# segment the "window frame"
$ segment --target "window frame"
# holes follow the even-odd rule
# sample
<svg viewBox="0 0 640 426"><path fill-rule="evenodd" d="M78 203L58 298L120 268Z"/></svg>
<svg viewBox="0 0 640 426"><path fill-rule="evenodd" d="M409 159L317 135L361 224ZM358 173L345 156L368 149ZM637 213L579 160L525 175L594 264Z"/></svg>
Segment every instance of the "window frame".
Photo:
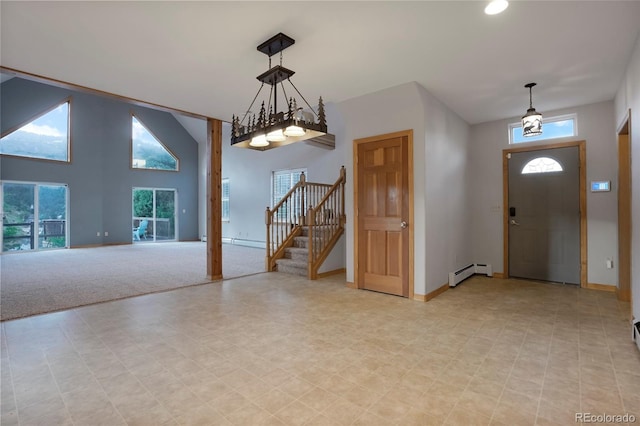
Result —
<svg viewBox="0 0 640 426"><path fill-rule="evenodd" d="M307 167L298 167L300 168L285 169L275 170L271 172L271 208L273 208L281 199L275 200L276 193L275 188L276 176L278 175L289 174L289 189L287 192L298 182L292 184L292 176L296 173L304 173L306 179L308 182ZM275 219L276 222L282 222L284 218L277 216ZM300 214L305 214L302 212L297 212ZM281 195L286 195L286 193Z"/></svg>
<svg viewBox="0 0 640 426"><path fill-rule="evenodd" d="M526 140L518 142L514 142L513 137L513 133L514 129L522 129L522 122L520 121L513 123L509 123L508 128L508 137L509 145L518 145L526 143L543 141L557 139L574 138L579 136L578 127L578 120L577 113L571 113L562 115L545 118L543 120L542 128L543 130L542 137L537 137L533 140ZM544 128L550 124L561 121L567 121L572 119L573 123L573 134L564 136L552 137L544 137Z"/></svg>
<svg viewBox="0 0 640 426"><path fill-rule="evenodd" d="M275 187L276 176L282 174L289 174L290 177L289 182L290 183L289 190L295 185L295 183L291 184L291 176L295 173L300 172L304 173L306 179L308 182L307 168L301 167L300 168L284 169L276 170L272 171L271 176L271 209L280 201L275 199L276 194Z"/></svg>
<svg viewBox="0 0 640 426"><path fill-rule="evenodd" d="M180 172L180 158L167 146L157 136L141 119L135 112L130 112L130 160L129 165L130 169L135 170L169 172ZM166 151L170 155L176 160L176 169L163 169L143 167L134 167L134 156L133 119L135 119Z"/></svg>
<svg viewBox="0 0 640 426"><path fill-rule="evenodd" d="M66 159L62 160L31 156L25 155L4 153L0 152L0 157L5 157L26 159L39 161L43 161L67 164L72 164L72 145L71 120L73 100L73 96L68 96L63 99L52 106L32 116L26 120L8 129L0 134L0 139L1 139L19 130L23 127L51 112L64 104L68 104L67 123L67 130Z"/></svg>

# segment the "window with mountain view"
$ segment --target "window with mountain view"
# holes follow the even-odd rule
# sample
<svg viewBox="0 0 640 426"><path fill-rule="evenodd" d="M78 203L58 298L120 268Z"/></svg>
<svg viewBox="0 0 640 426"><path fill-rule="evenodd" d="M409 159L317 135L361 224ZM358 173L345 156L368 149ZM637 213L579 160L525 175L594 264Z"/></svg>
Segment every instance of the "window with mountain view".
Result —
<svg viewBox="0 0 640 426"><path fill-rule="evenodd" d="M163 170L178 171L178 158L134 116L132 116L132 168L139 169Z"/></svg>
<svg viewBox="0 0 640 426"><path fill-rule="evenodd" d="M30 121L10 130L0 138L0 154L57 161L70 162L70 133L69 129L70 117L70 99L67 100L41 113Z"/></svg>

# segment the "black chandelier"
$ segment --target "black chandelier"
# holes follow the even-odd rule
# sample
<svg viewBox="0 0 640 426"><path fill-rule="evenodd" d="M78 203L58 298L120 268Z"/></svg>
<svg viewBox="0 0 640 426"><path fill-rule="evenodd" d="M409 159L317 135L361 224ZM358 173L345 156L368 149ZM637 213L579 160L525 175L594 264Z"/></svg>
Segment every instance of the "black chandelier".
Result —
<svg viewBox="0 0 640 426"><path fill-rule="evenodd" d="M262 83L252 102L242 118L234 115L232 121L231 146L261 150L265 150L319 137L327 134L327 126L323 101L320 97L316 113L290 79L295 72L282 66L282 51L294 44L295 40L281 32L258 46L257 50L269 56L269 70L256 77ZM266 83L271 86L267 102L263 101L258 114L252 114L251 110ZM288 81L308 109L299 107L297 99L292 96L288 98L283 81ZM286 104L286 111L278 111L279 85ZM280 52L280 64L271 67L271 57Z"/></svg>

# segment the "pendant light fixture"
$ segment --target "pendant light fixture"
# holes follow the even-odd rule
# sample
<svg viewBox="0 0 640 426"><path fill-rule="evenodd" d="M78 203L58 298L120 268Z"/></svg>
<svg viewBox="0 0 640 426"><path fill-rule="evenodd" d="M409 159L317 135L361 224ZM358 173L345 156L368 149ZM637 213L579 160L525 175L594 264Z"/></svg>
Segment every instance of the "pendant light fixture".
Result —
<svg viewBox="0 0 640 426"><path fill-rule="evenodd" d="M527 137L536 136L542 134L542 114L537 112L532 105L532 87L536 86L536 83L527 83L524 87L529 89L530 104L528 109L526 113L522 118L523 137Z"/></svg>
<svg viewBox="0 0 640 426"><path fill-rule="evenodd" d="M309 140L314 138L321 139L318 143L330 146L333 138L327 142L318 137L327 135L327 126L323 101L321 96L316 110L311 106L290 79L295 72L282 66L282 51L294 44L296 40L280 32L258 46L257 50L269 56L269 69L256 78L262 83L254 99L242 118L234 115L232 121L231 146L261 150L265 150L304 140ZM265 83L271 87L267 99L263 100L259 113L251 115L251 108L256 102ZM304 103L308 109L299 108L295 96L287 97L284 81L287 81ZM283 95L286 107L284 111L278 111L278 102L279 92L278 87ZM271 57L280 52L280 64L275 66L271 67Z"/></svg>
<svg viewBox="0 0 640 426"><path fill-rule="evenodd" d="M484 10L485 14L490 15L495 15L500 13L507 9L507 8L509 4L507 0L492 0L485 8Z"/></svg>

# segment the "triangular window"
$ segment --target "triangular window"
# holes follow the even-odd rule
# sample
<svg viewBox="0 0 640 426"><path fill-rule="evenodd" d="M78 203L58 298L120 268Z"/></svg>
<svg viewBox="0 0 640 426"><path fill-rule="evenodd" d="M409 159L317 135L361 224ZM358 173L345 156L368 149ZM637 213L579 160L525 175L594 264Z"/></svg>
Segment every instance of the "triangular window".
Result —
<svg viewBox="0 0 640 426"><path fill-rule="evenodd" d="M24 157L69 162L70 160L70 134L69 130L70 100L66 101L43 112L28 122L10 130L0 138L0 154Z"/></svg>
<svg viewBox="0 0 640 426"><path fill-rule="evenodd" d="M161 142L134 116L132 116L132 168L140 169L167 170L178 171L178 158Z"/></svg>

